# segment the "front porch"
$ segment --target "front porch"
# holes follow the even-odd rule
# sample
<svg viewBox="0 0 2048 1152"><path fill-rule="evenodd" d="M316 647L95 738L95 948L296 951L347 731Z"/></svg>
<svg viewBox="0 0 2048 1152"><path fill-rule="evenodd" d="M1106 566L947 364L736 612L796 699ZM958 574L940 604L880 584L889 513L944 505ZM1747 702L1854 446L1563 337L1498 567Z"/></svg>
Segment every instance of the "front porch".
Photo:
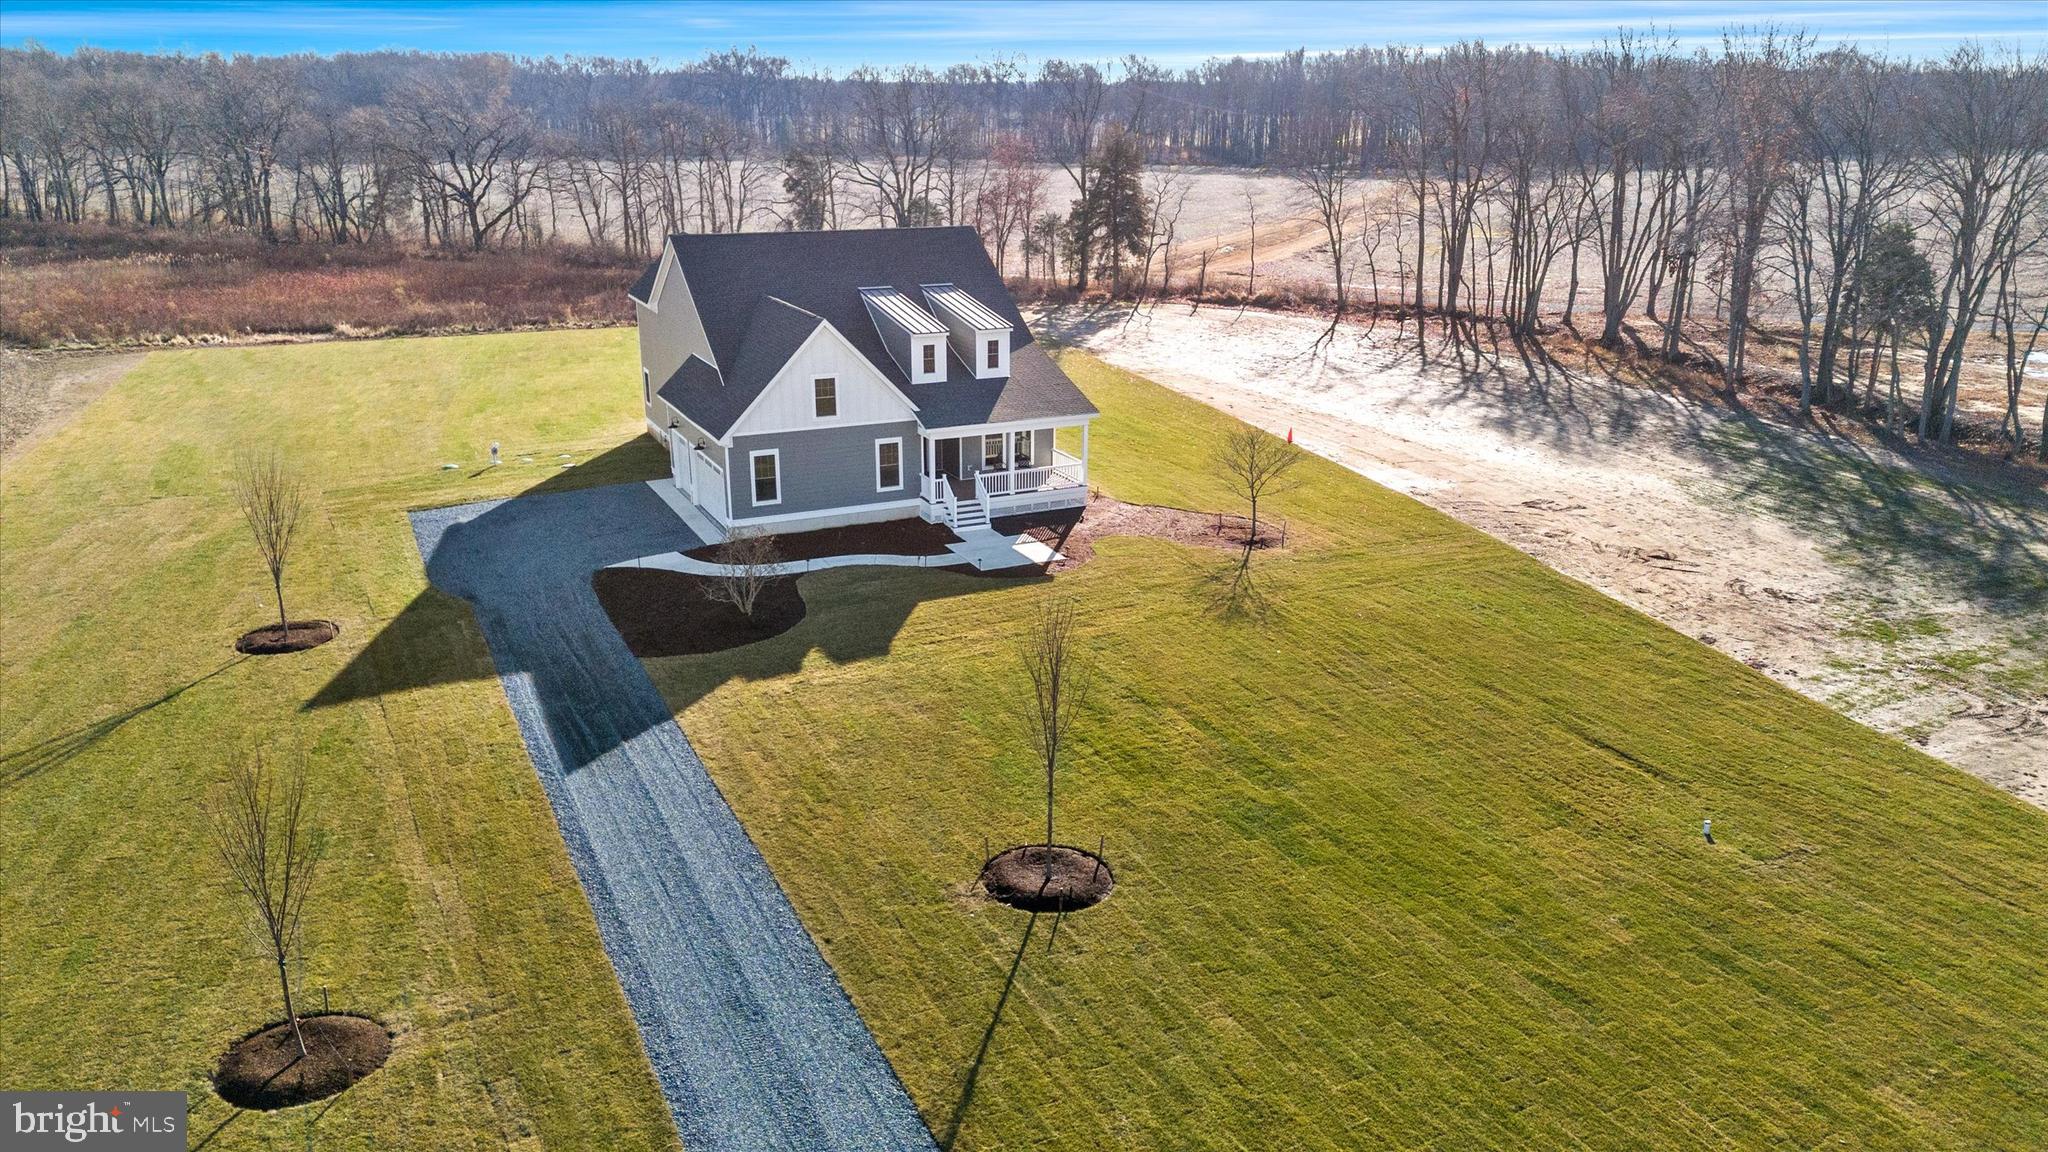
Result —
<svg viewBox="0 0 2048 1152"><path fill-rule="evenodd" d="M927 521L943 522L957 531L982 527L997 516L1083 505L1087 496L1088 421L1023 425L989 425L960 429L946 429L921 436L921 513ZM1079 455L1070 453L1057 446L1061 430L1077 434Z"/></svg>

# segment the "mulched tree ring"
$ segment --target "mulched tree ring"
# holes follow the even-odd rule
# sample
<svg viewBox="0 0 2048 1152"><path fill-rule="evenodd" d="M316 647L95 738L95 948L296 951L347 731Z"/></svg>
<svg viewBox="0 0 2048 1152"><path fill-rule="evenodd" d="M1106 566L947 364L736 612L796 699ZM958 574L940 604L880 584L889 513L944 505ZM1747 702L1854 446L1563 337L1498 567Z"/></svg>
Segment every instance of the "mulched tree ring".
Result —
<svg viewBox="0 0 2048 1152"><path fill-rule="evenodd" d="M990 898L1002 904L1031 912L1070 912L1096 905L1108 896L1116 884L1109 864L1093 852L1072 846L1035 844L1009 848L990 859L983 868L978 882ZM1051 879L1046 879L1048 855L1051 863Z"/></svg>
<svg viewBox="0 0 2048 1152"><path fill-rule="evenodd" d="M235 649L246 654L259 655L282 654L307 650L329 642L339 634L339 625L327 620L290 621L288 631L277 625L269 625L247 632L236 640Z"/></svg>
<svg viewBox="0 0 2048 1152"><path fill-rule="evenodd" d="M363 1016L335 1013L299 1017L308 1052L302 1058L288 1021L272 1025L233 1044L223 1056L214 1075L215 1090L226 1102L246 1109L273 1110L318 1100L339 1093L386 1063L391 1050L391 1035L380 1023Z"/></svg>

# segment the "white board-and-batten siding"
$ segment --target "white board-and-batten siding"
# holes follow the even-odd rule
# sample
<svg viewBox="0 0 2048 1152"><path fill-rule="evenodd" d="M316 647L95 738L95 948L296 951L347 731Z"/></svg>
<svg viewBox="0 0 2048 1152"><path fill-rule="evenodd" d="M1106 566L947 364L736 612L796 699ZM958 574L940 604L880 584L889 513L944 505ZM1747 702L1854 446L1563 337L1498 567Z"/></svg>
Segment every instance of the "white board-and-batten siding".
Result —
<svg viewBox="0 0 2048 1152"><path fill-rule="evenodd" d="M728 434L727 443L740 436L914 420L915 411L905 398L828 324L821 323ZM836 380L837 412L833 417L821 418L816 415L814 382L822 376Z"/></svg>

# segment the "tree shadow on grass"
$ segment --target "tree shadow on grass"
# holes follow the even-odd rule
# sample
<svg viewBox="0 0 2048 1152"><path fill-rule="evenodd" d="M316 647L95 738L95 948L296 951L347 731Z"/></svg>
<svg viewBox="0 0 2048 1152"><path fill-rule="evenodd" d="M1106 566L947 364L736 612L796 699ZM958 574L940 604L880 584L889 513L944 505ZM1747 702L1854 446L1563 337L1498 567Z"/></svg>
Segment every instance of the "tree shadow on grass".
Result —
<svg viewBox="0 0 2048 1152"><path fill-rule="evenodd" d="M0 756L0 788L15 785L70 760L134 719L176 699L188 691L217 677L250 657L238 655L206 673L175 687L155 698L102 718L84 726Z"/></svg>
<svg viewBox="0 0 2048 1152"><path fill-rule="evenodd" d="M644 481L591 487L589 475L647 470L647 451L628 443L578 471L585 476L559 476L507 500L413 512L411 521L431 585L373 634L351 661L302 706L311 711L388 694L495 676L526 679L532 691L514 693L515 710L529 694L535 710L521 715L540 724L568 772L580 768L673 715L731 677L768 678L798 670L813 649L840 663L886 655L906 620L921 601L1007 586L1008 579L906 569L837 569L802 578L819 592L803 624L779 637L726 652L691 658L690 672L669 684L672 699L663 704L598 602L591 582L595 570L642 557L692 548L700 543Z"/></svg>
<svg viewBox="0 0 2048 1152"><path fill-rule="evenodd" d="M993 1012L976 1053L966 1073L959 1096L943 1133L939 1134L938 1143L941 1152L950 1152L958 1138L976 1092L979 1077L991 1050L994 1039L1040 913L1032 912L1029 917Z"/></svg>
<svg viewBox="0 0 2048 1152"><path fill-rule="evenodd" d="M1937 461L1921 467L1886 461L1862 441L1821 431L1785 429L1752 416L1725 423L1702 439L1702 451L1729 500L1756 505L1814 534L1831 555L1859 572L1881 590L1903 572L1961 592L1982 609L2004 617L2035 618L2048 611L2048 500L2018 487L1978 482L1952 473Z"/></svg>

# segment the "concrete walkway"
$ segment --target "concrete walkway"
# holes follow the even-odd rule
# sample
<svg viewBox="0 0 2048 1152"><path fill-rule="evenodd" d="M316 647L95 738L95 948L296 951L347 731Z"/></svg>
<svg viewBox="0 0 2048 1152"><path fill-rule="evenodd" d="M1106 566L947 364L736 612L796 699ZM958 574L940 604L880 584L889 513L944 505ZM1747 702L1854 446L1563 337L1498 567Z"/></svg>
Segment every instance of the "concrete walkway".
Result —
<svg viewBox="0 0 2048 1152"><path fill-rule="evenodd" d="M947 545L945 553L932 555L875 554L846 554L811 559L787 561L763 567L769 576L791 576L833 568L862 566L947 567L970 566L990 572L1027 565L1042 566L1065 558L1050 547L1026 535L1008 536L985 527L960 530L961 542ZM705 576L728 575L735 566L701 560L677 550L640 557L606 567L659 569Z"/></svg>
<svg viewBox="0 0 2048 1152"><path fill-rule="evenodd" d="M648 486L638 483L415 513L412 525L432 583L472 602L534 766L542 782L686 1149L695 1152L933 1149L931 1136L874 1040L637 660L618 637L591 590L591 572L637 556L701 544Z"/></svg>

